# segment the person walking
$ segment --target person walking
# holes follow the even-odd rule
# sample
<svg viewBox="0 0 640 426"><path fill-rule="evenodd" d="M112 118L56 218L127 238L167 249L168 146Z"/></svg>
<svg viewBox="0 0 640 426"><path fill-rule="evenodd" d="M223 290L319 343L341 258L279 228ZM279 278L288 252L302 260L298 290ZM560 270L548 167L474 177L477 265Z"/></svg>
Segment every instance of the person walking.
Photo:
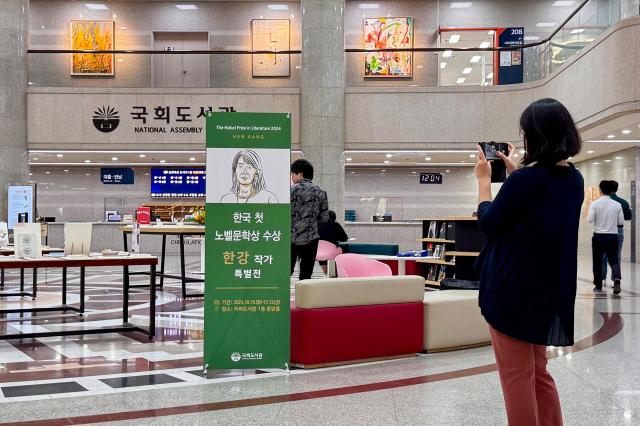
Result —
<svg viewBox="0 0 640 426"><path fill-rule="evenodd" d="M491 188L491 166L480 148L475 170L479 191L477 216L479 227L487 238L477 262L480 272L479 306L488 324L503 392L509 426L562 425L562 413L557 388L547 368L546 346L571 346L574 342L574 312L577 278L577 254L579 217L584 196L583 177L567 159L581 151L581 140L571 115L561 103L553 99L543 99L530 104L521 115L520 122L526 152L522 160L523 167L519 169L512 156L515 150L511 144L508 156L498 153L510 174L493 200Z"/></svg>
<svg viewBox="0 0 640 426"><path fill-rule="evenodd" d="M611 181L604 180L600 182L599 187L601 196L590 205L586 222L594 224L594 233L592 239L592 258L594 282L594 291L599 292L603 291L603 279L602 264L605 254L612 270L612 276L614 283L613 293L616 295L622 291L620 285L621 277L620 262L618 256L618 232L619 226L623 226L624 222L624 218L623 209L621 204L611 199L611 196L614 186Z"/></svg>
<svg viewBox="0 0 640 426"><path fill-rule="evenodd" d="M625 200L617 195L619 185L617 181L613 180L609 182L611 182L612 186L612 190L611 199L617 202L622 206L623 212L624 220L627 221L631 220L633 216L629 203ZM621 254L624 240L624 225L618 225L618 256L619 264L622 260ZM603 259L602 266L603 276L602 274L603 285L607 284L606 283L607 267L607 263L608 259L605 253ZM613 275L613 271L612 269L611 281L614 281Z"/></svg>
<svg viewBox="0 0 640 426"><path fill-rule="evenodd" d="M308 160L300 159L291 163L291 177L293 184L290 191L291 213L291 276L293 273L297 260L300 259L300 270L299 279L302 280L311 278L315 262L319 240L318 225L327 221L329 217L328 210L328 201L326 192L312 182L314 175L314 170L312 165Z"/></svg>
<svg viewBox="0 0 640 426"><path fill-rule="evenodd" d="M328 221L319 225L319 235L320 239L330 242L338 247L339 243L348 241L349 238L341 224L337 222L337 214L332 210L328 210ZM324 273L327 274L327 265L328 261L324 260L320 260L319 263Z"/></svg>

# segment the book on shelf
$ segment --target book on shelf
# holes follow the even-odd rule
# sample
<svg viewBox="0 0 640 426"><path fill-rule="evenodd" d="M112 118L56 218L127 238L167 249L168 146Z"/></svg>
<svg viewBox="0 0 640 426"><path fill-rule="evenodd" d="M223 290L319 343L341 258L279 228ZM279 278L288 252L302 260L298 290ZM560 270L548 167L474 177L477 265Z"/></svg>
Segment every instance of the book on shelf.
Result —
<svg viewBox="0 0 640 426"><path fill-rule="evenodd" d="M447 229L446 234L449 240L455 240L455 227L456 223L454 222L447 222Z"/></svg>
<svg viewBox="0 0 640 426"><path fill-rule="evenodd" d="M446 278L446 273L447 267L444 265L442 265L439 270L438 279L438 281L440 281Z"/></svg>
<svg viewBox="0 0 640 426"><path fill-rule="evenodd" d="M432 243L428 243L426 247L426 252L427 250L426 256L432 256L433 252L433 245Z"/></svg>
<svg viewBox="0 0 640 426"><path fill-rule="evenodd" d="M438 266L431 266L429 269L427 276L427 280L430 281L436 281L437 267Z"/></svg>
<svg viewBox="0 0 640 426"><path fill-rule="evenodd" d="M438 238L441 239L447 239L447 222L442 222L440 226Z"/></svg>
<svg viewBox="0 0 640 426"><path fill-rule="evenodd" d="M455 265L456 261L456 256L453 256L451 260L450 261L451 263Z"/></svg>
<svg viewBox="0 0 640 426"><path fill-rule="evenodd" d="M428 231L427 238L431 239L436 238L437 222L435 221L431 221L429 227Z"/></svg>
<svg viewBox="0 0 640 426"><path fill-rule="evenodd" d="M441 245L436 245L433 252L433 256L439 259L441 258Z"/></svg>

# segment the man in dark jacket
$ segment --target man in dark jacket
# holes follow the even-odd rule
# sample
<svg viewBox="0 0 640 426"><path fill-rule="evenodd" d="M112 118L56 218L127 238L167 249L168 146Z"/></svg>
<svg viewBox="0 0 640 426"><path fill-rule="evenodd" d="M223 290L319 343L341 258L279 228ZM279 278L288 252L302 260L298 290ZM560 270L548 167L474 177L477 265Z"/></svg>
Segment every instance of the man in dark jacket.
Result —
<svg viewBox="0 0 640 426"><path fill-rule="evenodd" d="M624 218L625 221L630 221L633 216L632 211L628 202L622 198L617 196L617 192L619 185L617 181L612 180L611 182L612 190L611 199L617 202L622 206ZM618 226L618 258L621 263L621 253L623 245L624 237L624 225L620 225L622 226ZM606 254L603 259L602 270L603 272L602 279L604 283L606 281L607 269L607 264L608 260ZM613 277L611 279L613 282Z"/></svg>
<svg viewBox="0 0 640 426"><path fill-rule="evenodd" d="M318 224L328 221L328 202L326 192L312 182L314 174L313 166L307 160L301 159L291 164L291 177L294 184L291 188L291 214L292 218L291 227L291 274L293 274L296 262L300 258L300 280L311 278L315 262L319 239Z"/></svg>

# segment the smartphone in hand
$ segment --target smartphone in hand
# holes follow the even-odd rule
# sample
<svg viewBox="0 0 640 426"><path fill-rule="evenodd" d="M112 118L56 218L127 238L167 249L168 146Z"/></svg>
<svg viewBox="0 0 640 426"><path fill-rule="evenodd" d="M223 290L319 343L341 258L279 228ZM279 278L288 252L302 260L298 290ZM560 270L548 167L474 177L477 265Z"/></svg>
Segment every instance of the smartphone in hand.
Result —
<svg viewBox="0 0 640 426"><path fill-rule="evenodd" d="M487 160L492 162L492 171L491 182L504 182L506 179L506 166L503 160L498 156L498 152L502 152L505 156L509 155L508 143L499 143L492 141L490 142L480 142L479 144Z"/></svg>

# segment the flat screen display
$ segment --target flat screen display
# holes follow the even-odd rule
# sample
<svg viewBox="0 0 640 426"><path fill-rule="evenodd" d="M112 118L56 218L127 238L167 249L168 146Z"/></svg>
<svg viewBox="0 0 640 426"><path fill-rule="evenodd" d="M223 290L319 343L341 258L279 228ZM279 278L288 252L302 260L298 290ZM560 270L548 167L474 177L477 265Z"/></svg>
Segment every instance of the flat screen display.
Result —
<svg viewBox="0 0 640 426"><path fill-rule="evenodd" d="M19 214L26 218L26 222L31 223L34 219L35 210L34 206L35 196L35 187L32 185L10 185L8 188L8 229L14 229L14 225L19 222Z"/></svg>
<svg viewBox="0 0 640 426"><path fill-rule="evenodd" d="M160 198L194 198L205 197L206 187L206 170L203 168L151 168L151 197Z"/></svg>

